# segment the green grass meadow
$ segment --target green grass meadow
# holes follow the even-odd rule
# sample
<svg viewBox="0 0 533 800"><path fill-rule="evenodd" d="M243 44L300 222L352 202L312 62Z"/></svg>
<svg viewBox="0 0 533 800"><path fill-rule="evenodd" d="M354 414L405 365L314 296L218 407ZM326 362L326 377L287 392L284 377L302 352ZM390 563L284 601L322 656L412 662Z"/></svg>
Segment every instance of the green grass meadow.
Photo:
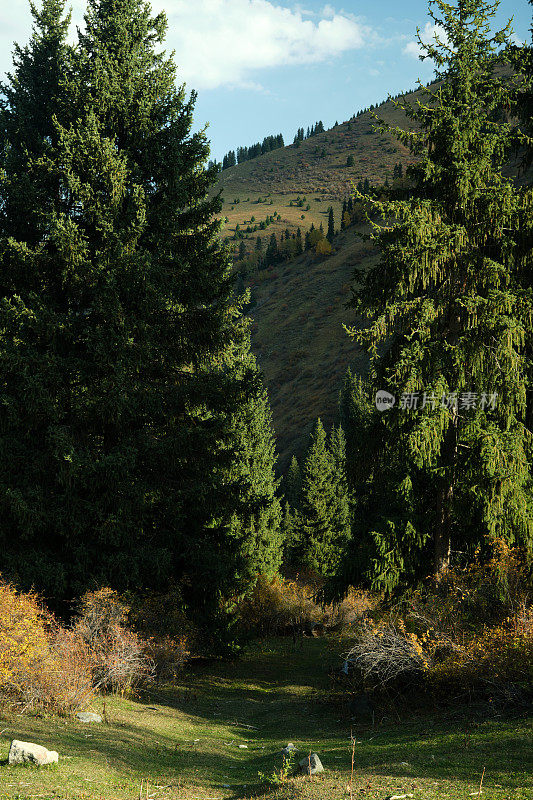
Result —
<svg viewBox="0 0 533 800"><path fill-rule="evenodd" d="M329 688L328 666L337 664L347 644L333 639L305 639L296 646L286 637L255 644L236 662L216 662L185 674L181 684L140 694L136 699L107 698L105 702L106 723L86 725L70 719L29 714L2 719L0 733L0 799L59 798L63 800L130 798L201 800L263 796L270 798L326 798L333 800L357 797L380 800L400 793L417 798L468 798L477 795L484 770L482 796L496 800L525 800L533 797L531 720L473 716L466 707L438 717L430 708L400 715L377 711L373 724L352 720L347 706L324 702L324 696ZM259 779L258 772L268 776L281 768L280 750L290 740L305 755L314 750L320 755L326 771L317 777L299 776L271 788ZM6 761L11 738L33 741L60 752L59 764L48 767L7 766ZM352 734L355 740L353 782L350 789ZM102 698L94 702L94 710L104 711Z"/></svg>

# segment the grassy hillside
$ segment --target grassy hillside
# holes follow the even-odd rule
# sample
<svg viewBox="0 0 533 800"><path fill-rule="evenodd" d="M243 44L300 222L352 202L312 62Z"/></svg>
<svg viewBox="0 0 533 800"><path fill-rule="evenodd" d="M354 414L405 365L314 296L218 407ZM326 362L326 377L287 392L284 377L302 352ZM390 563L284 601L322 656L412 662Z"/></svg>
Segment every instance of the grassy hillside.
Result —
<svg viewBox="0 0 533 800"><path fill-rule="evenodd" d="M280 468L284 468L293 452L301 455L307 444L308 435L318 415L328 427L335 417L340 383L348 365L360 370L366 362L365 357L348 337L342 323L353 323L353 314L346 309L355 264L375 258L371 247L358 239L354 227L335 237L333 254L324 260L306 254L272 269L250 273L245 282L253 291L254 304L250 312L254 320L253 347L265 375L272 407L280 457ZM223 171L218 186L224 199L222 217L227 219L223 233L225 240L231 240L237 230L245 231L272 216L277 218L264 230L250 231L243 240L248 251L253 250L258 235L264 240L264 248L273 231L279 240L287 228L292 235L299 226L303 235L313 225L327 230L328 207L333 206L335 226L339 231L343 201L349 197L357 183L368 179L373 186L392 178L394 165L400 161L404 167L413 161L411 154L389 134L374 131L375 121L369 111L302 142L300 146L290 145ZM392 125L406 126L408 122L403 112L388 100L374 112ZM349 156L354 156L354 167L346 166ZM408 96L409 102L416 102L416 92ZM236 255L239 240L233 246Z"/></svg>
<svg viewBox="0 0 533 800"><path fill-rule="evenodd" d="M280 465L284 466L292 453L300 454L307 444L308 435L317 416L329 427L335 416L340 385L348 365L361 372L366 363L366 355L346 334L342 324L354 322L354 313L347 309L354 266L363 261L369 264L377 257L370 244L361 242L352 228L336 237L334 254L324 259L305 254L275 268L257 273L251 280L255 305L250 312L253 318L253 347L267 382L280 455Z"/></svg>
<svg viewBox="0 0 533 800"><path fill-rule="evenodd" d="M137 700L114 698L106 700L107 724L85 725L73 720L30 715L3 720L0 730L0 758L6 759L11 737L41 743L60 752L59 765L40 768L0 765L0 800L83 800L221 800L227 798L346 800L356 797L379 800L398 794L421 800L465 800L477 793L484 769L483 795L495 800L531 800L531 730L527 719L492 719L463 707L440 718L428 707L416 715L395 715L385 709L377 709L373 723L351 717L350 707L327 704L323 699L328 687L327 666L336 665L346 644L332 639L306 639L294 649L291 639L273 639L254 646L237 663L215 663L185 677L177 687L162 688ZM319 753L326 772L313 778L297 777L271 790L259 779L259 771L269 776L281 766L280 748L291 740L304 756L312 750ZM350 792L351 734L356 740L353 783Z"/></svg>
<svg viewBox="0 0 533 800"><path fill-rule="evenodd" d="M226 239L232 237L238 224L241 230L256 225L276 212L282 217L265 231L257 230L245 241L251 249L257 236L268 238L272 232L279 234L287 228L293 232L299 225L304 233L312 224L327 223L327 208L333 206L337 229L340 227L340 212L343 200L349 197L358 181L366 178L374 185L392 178L394 165L399 162L405 166L413 160L407 149L387 133L381 134L374 130L375 122L370 111L295 145L286 146L221 172L218 186L224 199L222 217L228 219L223 234ZM392 125L406 126L408 122L403 112L388 100L374 112ZM414 103L420 92L416 91L407 98ZM346 166L349 155L354 157L354 167ZM303 199L303 206L296 206L298 198Z"/></svg>
<svg viewBox="0 0 533 800"><path fill-rule="evenodd" d="M353 314L346 308L355 265L371 265L378 255L357 237L358 228L351 227L334 238L334 254L325 258L304 255L268 270L249 272L244 284L252 287L255 304L250 312L254 320L253 347L265 374L273 411L281 468L285 467L292 453L301 454L307 445L308 434L318 415L328 426L335 417L340 384L348 364L358 370L364 367L366 359L344 332L343 323L354 324ZM339 230L342 204L359 181L369 180L372 186L392 179L394 165L400 162L404 168L414 160L409 151L389 134L374 130L376 123L370 111L304 141L299 146L291 145L222 171L218 186L224 199L222 216L228 220L223 231L224 238L230 242L236 257L240 242L244 241L247 251L253 251L258 235L263 239L263 249L273 231L279 241L286 230L292 235L299 226L303 236L311 225L327 227L328 207L333 206L335 226ZM386 101L373 112L390 125L406 129L413 125L393 101ZM414 105L423 93L419 90L406 96L406 101ZM268 217L276 217L264 230L252 230ZM515 156L509 167L509 174L516 174L520 159ZM233 240L237 230L244 233L244 239ZM346 166L349 155L354 157L354 167ZM531 173L519 180L531 180ZM499 69L502 75L511 72Z"/></svg>

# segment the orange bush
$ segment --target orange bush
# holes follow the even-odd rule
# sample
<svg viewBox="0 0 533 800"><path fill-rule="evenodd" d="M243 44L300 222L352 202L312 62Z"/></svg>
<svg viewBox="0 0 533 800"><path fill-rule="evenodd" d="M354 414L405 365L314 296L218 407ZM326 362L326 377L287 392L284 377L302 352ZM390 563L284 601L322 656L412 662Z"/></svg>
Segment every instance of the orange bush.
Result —
<svg viewBox="0 0 533 800"><path fill-rule="evenodd" d="M19 593L11 584L0 581L0 695L3 699L26 707L45 706L57 711L67 711L77 708L89 699L92 693L92 687L87 650L81 641L72 634L58 626L52 615L45 610L34 593Z"/></svg>
<svg viewBox="0 0 533 800"><path fill-rule="evenodd" d="M243 627L250 631L256 631L264 635L272 635L291 629L311 631L316 626L326 629L342 632L361 619L371 606L371 600L365 593L352 589L341 603L322 606L317 600L317 595L322 583L311 578L291 580L277 575L270 579L260 575L251 593L239 603L239 614Z"/></svg>
<svg viewBox="0 0 533 800"><path fill-rule="evenodd" d="M127 622L129 608L120 599L117 593L111 589L106 587L99 590L87 593L81 598L73 628L73 633L84 642L89 654L94 686L99 689L107 689L123 694L131 690L133 686L149 677L152 672L152 663L146 652L145 644L136 633L128 629Z"/></svg>
<svg viewBox="0 0 533 800"><path fill-rule="evenodd" d="M416 673L433 691L452 691L506 699L524 697L533 690L533 610L531 606L531 578L525 553L499 540L494 543L491 559L463 568L452 569L438 585L430 584L412 593L394 609L385 610L378 622L361 630L348 657L355 669L355 680L363 681L368 688L381 688L397 679Z"/></svg>

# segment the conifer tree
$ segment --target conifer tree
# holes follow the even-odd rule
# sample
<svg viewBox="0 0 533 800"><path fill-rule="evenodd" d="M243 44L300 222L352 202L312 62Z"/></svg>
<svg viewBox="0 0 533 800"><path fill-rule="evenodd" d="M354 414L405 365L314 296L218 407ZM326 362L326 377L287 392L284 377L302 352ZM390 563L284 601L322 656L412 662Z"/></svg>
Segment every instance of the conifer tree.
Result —
<svg viewBox="0 0 533 800"><path fill-rule="evenodd" d="M520 47L512 47L513 61L514 68L523 75L525 79L519 90L516 107L521 124L520 127L522 132L521 145L525 145L524 166L527 170L533 163L533 21L530 28L531 40ZM529 4L533 6L533 0L529 0Z"/></svg>
<svg viewBox="0 0 533 800"><path fill-rule="evenodd" d="M3 235L27 239L35 244L42 237L44 211L52 208L52 199L59 189L57 178L52 177L39 163L57 144L57 131L52 119L54 115L61 121L70 114L68 94L62 83L67 81L71 68L72 52L66 41L71 14L65 14L65 0L44 0L41 10L32 4L33 30L29 44L23 47L15 44L13 57L14 71L8 74L8 82L0 84L0 120L2 184L0 209Z"/></svg>
<svg viewBox="0 0 533 800"><path fill-rule="evenodd" d="M296 249L295 253L297 256L302 254L301 253L303 252L302 239L301 231L300 227L297 228L296 237Z"/></svg>
<svg viewBox="0 0 533 800"><path fill-rule="evenodd" d="M285 498L293 508L298 508L300 501L300 497L302 485L302 477L300 467L297 458L293 455L285 478L284 487Z"/></svg>
<svg viewBox="0 0 533 800"><path fill-rule="evenodd" d="M125 588L161 587L170 579L182 581L189 608L214 613L224 597L246 589L252 569L275 564L265 532L268 527L276 545L278 508L267 475L271 461L262 385L248 354L247 328L234 295L228 253L218 240L219 198L206 199L216 171L204 169L210 149L203 133L191 133L195 97L176 87L173 61L157 51L167 27L164 15L153 16L144 0L89 0L86 23L75 54L64 64L66 24L61 19L62 3L45 0L38 30L10 82L9 106L2 109L3 134L0 233L0 370L2 385L0 491L0 568L14 578L60 597L70 597L94 581ZM59 96L35 107L45 118L35 130L38 141L15 161L9 157L26 119L24 74L32 72L32 85L60 74ZM40 46L53 38L58 42L48 70L41 74ZM20 228L12 211L24 194L31 226ZM240 411L258 442L256 455L235 420ZM27 177L40 174L35 195L26 195Z"/></svg>
<svg viewBox="0 0 533 800"><path fill-rule="evenodd" d="M232 424L237 439L238 457L233 459L229 485L237 488L237 503L231 520L230 537L241 543L238 560L235 564L236 572L231 578L233 585L242 588L252 584L257 574L273 576L281 564L283 548L283 532L281 526L281 505L276 493L279 483L275 478L276 455L271 413L266 390L262 388L251 396L247 402L239 404L232 418ZM247 342L242 359L243 369L247 365L256 373L257 368Z"/></svg>
<svg viewBox="0 0 533 800"><path fill-rule="evenodd" d="M340 421L346 440L346 470L350 490L357 494L361 484L365 481L369 471L368 465L373 425L376 410L370 400L372 389L370 382L360 376L356 375L348 368L343 381L339 396L339 413Z"/></svg>
<svg viewBox="0 0 533 800"><path fill-rule="evenodd" d="M319 418L314 429L303 469L301 499L299 512L299 563L306 568L323 575L333 575L338 568L349 538L349 523L346 519L346 498L342 493L345 488L345 477L340 474L344 464L343 437L336 439L334 457L329 451L323 426Z"/></svg>
<svg viewBox="0 0 533 800"><path fill-rule="evenodd" d="M268 264L273 264L277 261L278 257L278 246L277 239L275 233L272 233L269 240L269 243L266 250L266 260Z"/></svg>
<svg viewBox="0 0 533 800"><path fill-rule="evenodd" d="M402 109L421 126L419 132L394 131L422 160L408 172L416 187L410 199L385 202L366 201L384 219L396 220L389 228L374 224L374 238L381 252L381 262L364 276L355 302L368 324L355 336L371 350L375 388L386 389L397 397L396 407L381 417L385 444L399 466L395 480L400 501L400 515L381 530L374 577L393 587L416 561L425 571L430 555L437 578L448 568L453 550L470 553L496 536L531 547L533 537L531 476L529 466L531 433L525 423L525 342L531 339L531 292L518 279L530 255L521 243L521 227L531 207L531 191L517 188L501 174L511 134L510 124L492 121L493 112L507 104L514 90L494 73L494 66L507 59L508 27L492 36L487 32L497 5L478 0L459 0L454 4L431 0L430 16L444 31L448 42L420 45L436 64L442 83L434 91L427 89L428 102Z"/></svg>
<svg viewBox="0 0 533 800"><path fill-rule="evenodd" d="M330 205L328 212L328 224L327 239L331 244L335 234L333 209Z"/></svg>
<svg viewBox="0 0 533 800"><path fill-rule="evenodd" d="M338 548L337 563L342 563L346 554L346 549L351 536L352 507L351 496L348 485L347 474L346 440L342 426L333 427L330 436L329 449L332 467L333 499L331 514L331 522L334 532L334 539Z"/></svg>

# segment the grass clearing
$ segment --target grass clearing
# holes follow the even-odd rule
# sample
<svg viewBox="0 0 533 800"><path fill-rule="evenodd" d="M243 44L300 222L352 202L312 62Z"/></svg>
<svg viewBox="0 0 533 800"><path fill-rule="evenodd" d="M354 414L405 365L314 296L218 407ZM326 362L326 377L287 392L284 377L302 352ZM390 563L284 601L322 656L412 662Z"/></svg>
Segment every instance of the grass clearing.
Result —
<svg viewBox="0 0 533 800"><path fill-rule="evenodd" d="M59 765L42 768L0 766L0 799L46 798L105 800L139 797L141 781L151 800L199 800L249 797L261 794L274 798L329 798L339 800L350 797L351 733L356 738L353 796L382 800L392 794L413 794L415 798L468 798L477 790L484 767L483 796L501 800L530 800L533 796L531 777L531 728L526 719L503 720L474 718L466 707L456 719L438 720L429 708L421 717L395 720L379 715L374 727L351 720L348 710L323 703L322 694L328 687L327 666L337 664L347 644L333 639L303 639L301 649L286 638L276 638L250 647L241 660L232 663L216 662L186 675L178 686L161 688L137 699L106 698L107 725L84 725L74 720L31 715L4 720L0 725L0 759L6 759L11 738L37 742L61 753ZM270 790L258 783L258 771L269 775L281 766L280 748L292 740L303 755L316 750L324 763L325 773L312 778L298 777ZM94 710L103 710L99 699Z"/></svg>

